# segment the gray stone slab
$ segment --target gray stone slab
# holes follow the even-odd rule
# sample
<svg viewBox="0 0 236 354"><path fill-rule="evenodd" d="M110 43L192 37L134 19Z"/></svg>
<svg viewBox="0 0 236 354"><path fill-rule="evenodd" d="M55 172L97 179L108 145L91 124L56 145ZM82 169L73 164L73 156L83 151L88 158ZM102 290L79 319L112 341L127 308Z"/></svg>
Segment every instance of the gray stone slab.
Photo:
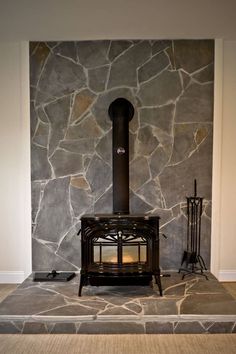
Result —
<svg viewBox="0 0 236 354"><path fill-rule="evenodd" d="M100 297L104 299L113 304L121 305L132 299L143 298L148 298L149 296L153 297L160 297L154 289L149 286L102 286L98 287L94 286L85 286L83 289L83 296L91 296Z"/></svg>
<svg viewBox="0 0 236 354"><path fill-rule="evenodd" d="M74 125L70 125L67 131L66 135L66 139L71 140L69 139L74 139L85 138L89 139L93 138L93 139L102 137L103 136L103 132L102 131L98 125L94 116L92 115L88 115L78 124Z"/></svg>
<svg viewBox="0 0 236 354"><path fill-rule="evenodd" d="M178 299L177 297L174 299L148 299L142 300L141 298L140 302L143 307L144 315L177 315L178 313L177 303L180 299L180 296Z"/></svg>
<svg viewBox="0 0 236 354"><path fill-rule="evenodd" d="M38 322L32 322L28 321L24 323L24 327L23 328L22 334L47 334L48 332L47 328L45 324L46 323Z"/></svg>
<svg viewBox="0 0 236 354"><path fill-rule="evenodd" d="M67 58L71 59L75 62L77 62L77 49L76 42L68 41L64 42L62 42L57 45L53 48L53 52Z"/></svg>
<svg viewBox="0 0 236 354"><path fill-rule="evenodd" d="M150 79L155 76L163 70L167 68L170 64L169 58L165 52L160 52L154 56L142 66L138 69L138 77L139 83L141 83Z"/></svg>
<svg viewBox="0 0 236 354"><path fill-rule="evenodd" d="M51 178L52 174L51 167L48 161L47 154L47 149L39 146L32 143L31 148L31 162L32 160L31 167L31 178L33 181L38 180L46 180Z"/></svg>
<svg viewBox="0 0 236 354"><path fill-rule="evenodd" d="M41 190L43 190L43 186L41 182L32 182L31 185L31 206L32 222L34 222L36 216L38 211L41 194Z"/></svg>
<svg viewBox="0 0 236 354"><path fill-rule="evenodd" d="M201 324L206 330L214 324L214 322L212 321L202 321Z"/></svg>
<svg viewBox="0 0 236 354"><path fill-rule="evenodd" d="M113 211L113 190L111 186L109 189L105 191L105 192L101 197L97 199L94 205L94 213L112 213Z"/></svg>
<svg viewBox="0 0 236 354"><path fill-rule="evenodd" d="M156 208L153 210L153 214L158 215L160 218L159 223L160 227L160 231L162 231L162 227L167 223L173 218L173 215L171 209L164 209L160 208Z"/></svg>
<svg viewBox="0 0 236 354"><path fill-rule="evenodd" d="M139 189L137 190L137 194L138 194L150 205L154 207L152 208L162 207L162 197L160 188L154 179L145 184Z"/></svg>
<svg viewBox="0 0 236 354"><path fill-rule="evenodd" d="M144 333L144 327L142 324L133 322L110 322L106 323L96 321L98 322L92 322L82 323L78 331L78 333L85 334L127 334Z"/></svg>
<svg viewBox="0 0 236 354"><path fill-rule="evenodd" d="M41 104L46 103L49 99L53 99L61 97L71 93L75 90L79 90L85 86L86 79L83 67L66 58L56 55L51 54L48 59L40 78L38 85L38 90L45 95L41 96L37 95L36 100L38 105Z"/></svg>
<svg viewBox="0 0 236 354"><path fill-rule="evenodd" d="M172 295L175 296L185 296L186 286L186 284L178 284L176 285L171 287L164 290L164 294L165 296L169 295L168 296Z"/></svg>
<svg viewBox="0 0 236 354"><path fill-rule="evenodd" d="M88 167L87 174L86 172L86 177L90 185L91 190L97 197L102 195L109 186L110 186L111 182L111 167L97 155L94 155Z"/></svg>
<svg viewBox="0 0 236 354"><path fill-rule="evenodd" d="M225 322L221 321L223 322L218 322L211 324L213 325L208 328L208 333L216 334L217 333L232 333L233 329L233 328L235 324L234 322Z"/></svg>
<svg viewBox="0 0 236 354"><path fill-rule="evenodd" d="M50 124L50 128L49 145L48 150L49 148L49 156L53 153L58 146L60 141L60 140L64 139L65 134L67 127L69 119L71 98L70 96L66 96L53 102L45 107L45 111L48 117Z"/></svg>
<svg viewBox="0 0 236 354"><path fill-rule="evenodd" d="M189 74L182 70L180 70L180 73L182 78L183 88L186 89L187 87L191 82L191 76Z"/></svg>
<svg viewBox="0 0 236 354"><path fill-rule="evenodd" d="M50 271L54 269L62 271L74 271L78 270L78 268L70 262L68 262L60 256L55 254L55 249L51 248L50 247L46 242L46 244L42 243L42 241L32 238L32 252L33 260L32 264L34 271Z"/></svg>
<svg viewBox="0 0 236 354"><path fill-rule="evenodd" d="M112 165L112 130L111 130L101 138L96 146L96 151L101 158L107 163L110 165Z"/></svg>
<svg viewBox="0 0 236 354"><path fill-rule="evenodd" d="M54 96L52 96L44 91L40 91L40 90L37 85L37 88L35 89L34 98L35 102L35 106L38 108L42 105L47 104L51 102L52 102L58 98Z"/></svg>
<svg viewBox="0 0 236 354"><path fill-rule="evenodd" d="M102 40L98 41L83 41L77 42L77 46L79 61L83 66L87 68L91 68L101 66L109 63L109 61L107 57L108 49L109 49L110 41Z"/></svg>
<svg viewBox="0 0 236 354"><path fill-rule="evenodd" d="M79 154L92 154L94 151L94 143L95 145L94 139L90 138L78 138L80 139L65 140L60 142L59 147L67 151Z"/></svg>
<svg viewBox="0 0 236 354"><path fill-rule="evenodd" d="M161 238L160 241L160 248L162 251L160 254L160 263L163 268L167 270L170 269L179 269L181 264L182 257L184 249L184 244L186 232L186 220L182 215L172 219L169 223L162 227L162 232L168 237L167 239ZM167 241L169 246L167 248Z"/></svg>
<svg viewBox="0 0 236 354"><path fill-rule="evenodd" d="M96 97L95 93L90 91L89 89L85 88L75 95L73 102L72 110L70 119L70 123L78 122L90 108L94 101Z"/></svg>
<svg viewBox="0 0 236 354"><path fill-rule="evenodd" d="M233 299L232 296L226 293L224 294L219 294L192 294L187 297L182 303L180 308L181 314L198 314L213 315L211 314L220 315L236 315L236 300Z"/></svg>
<svg viewBox="0 0 236 354"><path fill-rule="evenodd" d="M35 131L37 127L38 121L38 117L37 112L35 108L35 103L31 101L30 104L30 131L31 137L33 137L35 133ZM31 92L33 90L32 86L31 88ZM31 94L32 96L32 93Z"/></svg>
<svg viewBox="0 0 236 354"><path fill-rule="evenodd" d="M171 159L168 165L172 165L180 163L185 160L189 158L196 150L201 143L207 138L210 133L211 135L211 130L212 126L208 124L205 125L201 124L191 123L193 124L185 123L187 124L176 124L174 127L174 142Z"/></svg>
<svg viewBox="0 0 236 354"><path fill-rule="evenodd" d="M135 214L139 212L146 213L150 212L153 208L153 206L147 203L140 197L136 194L132 192L130 194L130 212Z"/></svg>
<svg viewBox="0 0 236 354"><path fill-rule="evenodd" d="M130 165L130 186L133 191L135 191L138 189L145 183L149 180L150 176L147 159L145 157L140 156L135 159L135 161L134 159Z"/></svg>
<svg viewBox="0 0 236 354"><path fill-rule="evenodd" d="M139 98L140 98L143 105L147 106L151 106L167 104L171 101L175 101L182 91L182 87L180 77L178 72L165 70L161 74L147 82L140 85L140 89L138 93Z"/></svg>
<svg viewBox="0 0 236 354"><path fill-rule="evenodd" d="M34 101L37 93L36 87L33 87L31 84L30 89L30 101L31 101L30 103L34 105ZM31 129L31 135L33 131L34 132L35 125L34 127L33 123L34 123L32 120Z"/></svg>
<svg viewBox="0 0 236 354"><path fill-rule="evenodd" d="M92 90L96 92L101 92L105 90L109 72L110 66L108 65L104 65L106 66L103 66L91 69L88 70L88 85L90 88Z"/></svg>
<svg viewBox="0 0 236 354"><path fill-rule="evenodd" d="M195 178L198 183L198 194L203 195L205 199L210 200L211 198L211 178L212 170L211 166L212 156L212 137L208 136L194 153L190 157L179 164L172 166L165 167L165 168L161 175L159 176L162 192L166 202L166 207L169 208L181 202L186 202L186 197L192 193L193 189L193 182ZM173 176L178 176L178 178L173 178Z"/></svg>
<svg viewBox="0 0 236 354"><path fill-rule="evenodd" d="M56 46L60 44L60 42L58 41L47 41L46 43L48 47L52 49L56 47Z"/></svg>
<svg viewBox="0 0 236 354"><path fill-rule="evenodd" d="M52 329L50 333L53 334L75 334L77 330L76 331L76 327L75 323L56 323Z"/></svg>
<svg viewBox="0 0 236 354"><path fill-rule="evenodd" d="M61 306L65 304L64 298L60 295L56 295L42 296L38 295L38 296L34 295L33 299L31 295L11 295L6 298L1 304L0 309L0 315L13 315L17 316L33 315L43 311L45 311L55 307Z"/></svg>
<svg viewBox="0 0 236 354"><path fill-rule="evenodd" d="M146 328L146 333L149 334L172 334L173 332L173 323L171 322L162 322L154 321L152 322L146 322L145 326Z"/></svg>
<svg viewBox="0 0 236 354"><path fill-rule="evenodd" d="M121 86L136 87L137 85L137 75L136 71L138 67L142 65L145 61L149 59L151 54L151 49L150 45L147 41L143 41L138 43L131 47L121 55L114 60L111 66L110 76L108 82L108 89Z"/></svg>
<svg viewBox="0 0 236 354"><path fill-rule="evenodd" d="M111 41L111 43L108 56L111 62L112 61L117 57L117 56L122 54L125 51L132 45L133 45L132 41L122 40L114 40L116 41Z"/></svg>
<svg viewBox="0 0 236 354"><path fill-rule="evenodd" d="M98 309L92 308L90 308L86 306L82 306L78 304L70 304L68 305L62 306L60 307L58 306L51 310L45 311L42 310L39 315L44 316L86 316L90 317L97 314L98 313Z"/></svg>
<svg viewBox="0 0 236 354"><path fill-rule="evenodd" d="M38 285L33 286L35 285L33 283L33 285L28 287L28 288L19 287L15 290L14 295L20 295L24 296L28 295L35 296L35 295L40 296L46 296L55 295L55 293L49 289L40 288L42 287L36 283L34 283Z"/></svg>
<svg viewBox="0 0 236 354"><path fill-rule="evenodd" d="M60 148L55 151L55 153L50 157L50 161L53 167L54 172L56 177L61 177L70 175L77 174L83 171L82 156L83 155L79 154L63 150L63 149Z"/></svg>
<svg viewBox="0 0 236 354"><path fill-rule="evenodd" d="M103 310L107 307L108 303L106 299L92 299L88 298L84 300L80 298L79 301L78 299L80 305L86 306L90 308L93 308L99 310Z"/></svg>
<svg viewBox="0 0 236 354"><path fill-rule="evenodd" d="M176 109L175 122L212 122L213 118L213 99L212 101L213 93L213 84L211 83L203 85L197 83L193 83L188 86L183 94L180 98L176 105Z"/></svg>
<svg viewBox="0 0 236 354"><path fill-rule="evenodd" d="M130 303L126 303L125 306L125 307L134 312L138 314L140 314L142 311L142 307L139 305L133 302L128 302Z"/></svg>
<svg viewBox="0 0 236 354"><path fill-rule="evenodd" d="M172 41L170 40L155 40L157 41L153 41L152 46L152 51L153 55L171 46L172 45Z"/></svg>
<svg viewBox="0 0 236 354"><path fill-rule="evenodd" d="M31 140L35 143L46 148L47 148L48 144L49 128L49 124L44 124L46 123L39 122L38 126L33 139Z"/></svg>
<svg viewBox="0 0 236 354"><path fill-rule="evenodd" d="M169 160L170 155L162 146L158 146L151 156L150 158L150 162L149 162L152 178L154 178L161 174L163 170L167 164Z"/></svg>
<svg viewBox="0 0 236 354"><path fill-rule="evenodd" d="M193 75L192 76L194 79L202 83L209 82L213 82L214 78L214 63L212 63L197 72Z"/></svg>
<svg viewBox="0 0 236 354"><path fill-rule="evenodd" d="M36 226L34 234L34 237L46 240L55 242L59 241L62 237L72 225L72 218L70 213L69 192L69 188L70 178L61 178L59 179L55 179L48 182L45 188L40 208L36 221Z"/></svg>
<svg viewBox="0 0 236 354"><path fill-rule="evenodd" d="M175 327L174 329L174 333L177 334L199 334L206 333L206 331L200 323L196 321L191 321L193 322L178 322Z"/></svg>
<svg viewBox="0 0 236 354"><path fill-rule="evenodd" d="M65 260L77 267L80 268L81 266L81 240L77 235L80 228L80 224L72 227L61 241L59 246L56 252L56 254L60 256Z"/></svg>
<svg viewBox="0 0 236 354"><path fill-rule="evenodd" d="M145 107L140 109L140 120L141 124L142 124L146 123L154 126L162 130L168 134L171 134L173 125L174 113L175 105L171 103L161 107L151 107L149 108Z"/></svg>
<svg viewBox="0 0 236 354"><path fill-rule="evenodd" d="M173 287L175 288L181 285L185 284L186 285L186 289L188 284L194 284L199 280L195 278L197 277L189 278L187 278L183 280L182 279L182 275L177 272L179 271L172 272L174 271L163 271L163 275L169 274L169 276L165 277L164 275L162 278L162 284L163 290L166 290Z"/></svg>
<svg viewBox="0 0 236 354"><path fill-rule="evenodd" d="M40 285L41 288L52 292L55 294L58 294L66 298L66 301L70 302L75 301L79 301L78 295L79 281L78 277L76 275L76 277L72 279L69 283L67 281L66 283L62 282L41 282Z"/></svg>
<svg viewBox="0 0 236 354"><path fill-rule="evenodd" d="M174 52L173 40L172 43L169 47L168 46L165 50L165 51L169 58L171 65L171 70L176 70L176 66ZM180 70L179 71L180 73Z"/></svg>
<svg viewBox="0 0 236 354"><path fill-rule="evenodd" d="M0 334L19 334L22 332L10 321L0 321Z"/></svg>
<svg viewBox="0 0 236 354"><path fill-rule="evenodd" d="M227 292L226 290L221 283L220 283L215 279L210 279L210 281L206 281L206 279L204 278L199 278L198 282L197 282L190 287L187 291L188 294L195 293L206 293L210 294L210 293L214 294L219 293L223 294L227 294Z"/></svg>
<svg viewBox="0 0 236 354"><path fill-rule="evenodd" d="M134 158L135 158L136 152L136 146L137 138L137 134L130 133L132 132L130 130L129 135L129 162L131 163Z"/></svg>
<svg viewBox="0 0 236 354"><path fill-rule="evenodd" d="M83 214L87 212L87 211L93 203L93 198L89 190L86 190L70 186L70 193L71 203L75 217L79 217Z"/></svg>
<svg viewBox="0 0 236 354"><path fill-rule="evenodd" d="M151 126L147 126L140 128L137 136L138 138L137 145L136 143L136 148L137 154L147 156L151 155L152 153L156 148L159 144L159 142L154 133Z"/></svg>
<svg viewBox="0 0 236 354"><path fill-rule="evenodd" d="M174 40L174 53L175 61L177 69L182 68L187 72L191 73L213 62L214 58L214 40Z"/></svg>
<svg viewBox="0 0 236 354"><path fill-rule="evenodd" d="M30 55L30 79L31 85L37 85L41 72L45 63L50 53L50 50L46 44L41 42L42 43L37 43L34 47Z"/></svg>
<svg viewBox="0 0 236 354"><path fill-rule="evenodd" d="M135 315L134 312L120 306L114 306L114 307L106 309L106 310L100 312L98 316L98 318L102 318L104 316L131 316Z"/></svg>
<svg viewBox="0 0 236 354"><path fill-rule="evenodd" d="M127 295L130 295L128 294L124 294L116 296L114 295L108 294L104 296L103 299L113 307L116 306L121 306L131 301L133 299Z"/></svg>

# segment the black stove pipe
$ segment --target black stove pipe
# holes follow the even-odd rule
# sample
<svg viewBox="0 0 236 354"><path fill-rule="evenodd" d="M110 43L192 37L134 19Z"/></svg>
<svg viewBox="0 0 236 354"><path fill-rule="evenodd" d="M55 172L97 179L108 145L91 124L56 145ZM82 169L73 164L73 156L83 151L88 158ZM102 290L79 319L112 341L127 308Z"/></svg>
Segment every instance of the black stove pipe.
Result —
<svg viewBox="0 0 236 354"><path fill-rule="evenodd" d="M118 98L110 104L108 112L109 116L112 121L113 125L112 135L113 163L113 214L129 214L129 123L132 119L134 114L134 108L132 104L127 100L123 98Z"/></svg>

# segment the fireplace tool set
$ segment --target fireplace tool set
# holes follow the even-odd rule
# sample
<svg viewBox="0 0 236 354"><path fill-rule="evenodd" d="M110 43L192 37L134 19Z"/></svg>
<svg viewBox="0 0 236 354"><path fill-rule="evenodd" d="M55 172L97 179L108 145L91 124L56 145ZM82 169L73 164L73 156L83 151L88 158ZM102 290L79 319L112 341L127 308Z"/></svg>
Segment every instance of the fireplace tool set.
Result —
<svg viewBox="0 0 236 354"><path fill-rule="evenodd" d="M182 280L186 275L196 274L201 275L208 279L207 275L204 274L204 270L207 270L205 263L200 253L201 245L201 222L202 210L203 198L197 196L197 183L195 178L194 183L194 196L187 197L187 249L184 251L180 268L178 273L183 272ZM182 267L184 263L186 267Z"/></svg>

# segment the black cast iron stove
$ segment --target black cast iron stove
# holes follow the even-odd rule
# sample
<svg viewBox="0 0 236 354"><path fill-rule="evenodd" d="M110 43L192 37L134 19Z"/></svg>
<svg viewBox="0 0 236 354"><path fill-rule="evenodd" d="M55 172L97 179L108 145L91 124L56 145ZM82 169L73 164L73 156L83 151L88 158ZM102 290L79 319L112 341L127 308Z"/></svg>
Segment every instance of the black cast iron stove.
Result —
<svg viewBox="0 0 236 354"><path fill-rule="evenodd" d="M87 284L99 286L104 285L147 285L151 283L153 278L158 286L161 297L162 291L160 276L159 259L159 217L154 215L141 215L129 214L129 122L133 117L134 109L131 103L123 98L119 98L111 103L108 112L113 124L113 214L105 214L85 215L81 217L81 244L82 262L79 292L81 297L82 287Z"/></svg>

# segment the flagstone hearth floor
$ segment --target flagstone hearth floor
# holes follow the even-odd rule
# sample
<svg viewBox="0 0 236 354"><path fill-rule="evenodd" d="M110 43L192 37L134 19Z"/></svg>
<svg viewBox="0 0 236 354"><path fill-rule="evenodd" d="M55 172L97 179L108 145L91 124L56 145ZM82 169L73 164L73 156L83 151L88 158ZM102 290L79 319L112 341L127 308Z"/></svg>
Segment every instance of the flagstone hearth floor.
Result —
<svg viewBox="0 0 236 354"><path fill-rule="evenodd" d="M0 333L94 333L180 333L236 333L236 301L210 273L208 281L203 277L186 277L183 281L179 273L171 273L171 277L162 277L163 297L160 297L157 287L132 286L118 287L95 287L87 286L83 288L82 297L77 297L79 280L77 276L69 282L33 282L32 276L27 279L12 293L0 303Z"/></svg>

